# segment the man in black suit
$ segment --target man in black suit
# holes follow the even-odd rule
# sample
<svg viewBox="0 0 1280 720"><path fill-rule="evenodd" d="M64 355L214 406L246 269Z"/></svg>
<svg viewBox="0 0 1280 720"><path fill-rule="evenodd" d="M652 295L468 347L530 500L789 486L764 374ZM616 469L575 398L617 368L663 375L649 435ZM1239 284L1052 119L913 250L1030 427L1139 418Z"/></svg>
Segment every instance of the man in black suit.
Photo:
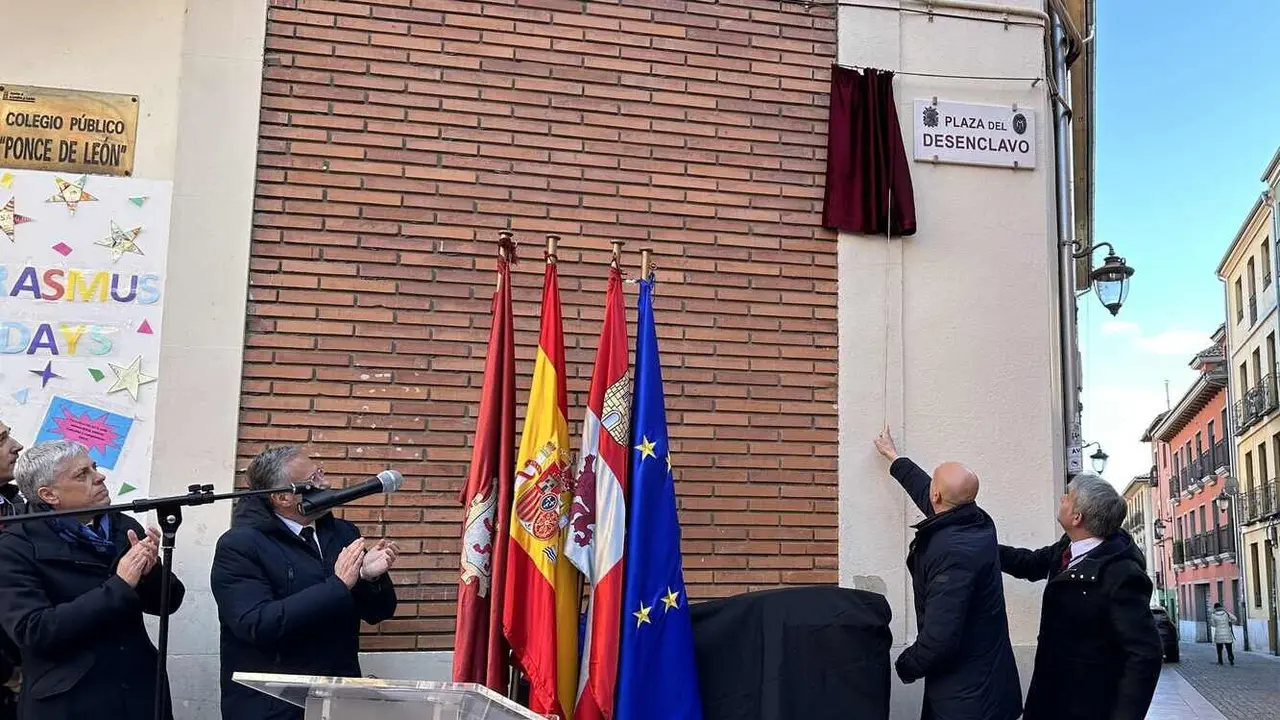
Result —
<svg viewBox="0 0 1280 720"><path fill-rule="evenodd" d="M218 540L210 581L220 618L222 716L227 720L302 720L304 710L234 682L234 672L359 677L359 637L361 620L374 625L393 616L398 602L389 572L398 555L397 546L384 538L367 550L356 526L327 512L317 517L304 516L299 508L300 498L291 491L243 499L234 509L231 529ZM251 462L247 472L250 489L266 489L310 482L324 488L323 470L296 445L266 449Z"/></svg>
<svg viewBox="0 0 1280 720"><path fill-rule="evenodd" d="M931 477L908 458L900 457L887 427L874 442L878 451L891 462L890 471L927 518L918 524L906 564L912 577L918 630L916 641L900 655L894 667L904 683L925 679L922 720L1013 720L1021 714L1021 687L1010 641L994 521L975 503L979 487L977 475L959 463L943 463Z"/></svg>
<svg viewBox="0 0 1280 720"><path fill-rule="evenodd" d="M142 614L158 614L161 589L158 530L145 531L136 521L120 513L101 511L111 501L104 479L84 446L66 440L37 444L20 457L15 468L16 480L33 511L80 510L76 515L10 525L0 536L0 624L22 651L22 683L18 715L33 720L61 718L111 718L115 720L152 720L155 709L157 651L147 633ZM184 586L171 574L169 611L177 611L184 597ZM162 693L163 717L172 718L167 685Z"/></svg>
<svg viewBox="0 0 1280 720"><path fill-rule="evenodd" d="M1025 707L1025 720L1144 720L1151 702L1162 666L1162 646L1150 609L1152 584L1146 573L1143 553L1121 527L1127 513L1126 504L1114 487L1100 477L1085 474L1074 477L1060 501L1058 521L1066 533L1057 543L1036 551L1000 546L1002 571L1029 581L1046 580L1035 666Z"/></svg>

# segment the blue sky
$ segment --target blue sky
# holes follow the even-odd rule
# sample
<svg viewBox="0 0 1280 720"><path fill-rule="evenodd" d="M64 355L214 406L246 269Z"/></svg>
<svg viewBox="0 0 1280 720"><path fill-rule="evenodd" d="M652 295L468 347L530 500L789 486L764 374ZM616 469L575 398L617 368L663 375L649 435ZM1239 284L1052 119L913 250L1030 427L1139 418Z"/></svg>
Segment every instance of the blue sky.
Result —
<svg viewBox="0 0 1280 720"><path fill-rule="evenodd" d="M1126 304L1114 320L1092 294L1081 299L1081 340L1085 378L1083 432L1086 441L1099 441L1111 457L1105 476L1120 487L1150 467L1149 450L1138 440L1150 419L1165 407L1165 380L1175 403L1195 377L1187 365L1192 355L1209 344L1209 336L1223 321L1223 289L1215 274L1216 266L1263 188L1259 178L1280 143L1280 86L1274 81L1276 29L1280 28L1280 4L1270 0L1233 0L1230 12L1205 11L1205 4L1188 0L1124 0L1098 3L1096 241L1110 241L1136 270Z"/></svg>

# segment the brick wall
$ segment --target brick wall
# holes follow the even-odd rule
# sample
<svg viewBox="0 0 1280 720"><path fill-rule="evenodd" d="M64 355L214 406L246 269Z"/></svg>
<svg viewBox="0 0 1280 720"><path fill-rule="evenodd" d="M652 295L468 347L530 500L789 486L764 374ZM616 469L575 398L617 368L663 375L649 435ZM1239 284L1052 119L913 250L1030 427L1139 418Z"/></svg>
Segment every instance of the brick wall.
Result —
<svg viewBox="0 0 1280 720"><path fill-rule="evenodd" d="M559 233L572 431L575 439L598 333L611 237L626 239L625 266L636 273L640 247L653 248L660 281L656 302L691 597L698 600L783 584L832 583L836 578L836 248L833 235L821 229L827 90L836 34L830 12L764 0L573 2L567 0L381 1L273 0L269 15L239 452L241 464L269 443L310 443L332 477L363 478L391 465L405 473L405 490L344 511L370 534L388 533L407 550L396 576L403 604L398 618L367 638L367 648L426 649L451 647L461 515L456 496L467 470L487 333L497 231L510 227L526 245L514 278L520 387L527 390L537 338L543 236ZM635 287L626 298L634 321Z"/></svg>

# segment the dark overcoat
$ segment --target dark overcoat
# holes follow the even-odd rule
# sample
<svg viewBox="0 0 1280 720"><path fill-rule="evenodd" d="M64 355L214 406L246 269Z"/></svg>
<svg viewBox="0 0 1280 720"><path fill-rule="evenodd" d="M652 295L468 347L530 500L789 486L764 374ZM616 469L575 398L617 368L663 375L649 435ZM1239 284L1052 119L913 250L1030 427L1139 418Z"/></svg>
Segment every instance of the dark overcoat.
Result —
<svg viewBox="0 0 1280 720"><path fill-rule="evenodd" d="M889 469L927 518L918 524L906 564L912 577L918 632L917 640L896 660L895 669L903 682L925 681L922 720L1013 720L1021 714L1021 687L1009 635L995 522L973 502L936 515L929 499L930 476L908 458L898 458Z"/></svg>
<svg viewBox="0 0 1280 720"><path fill-rule="evenodd" d="M1005 573L1028 581L1046 580L1035 665L1026 703L1025 720L1142 720L1146 717L1162 667L1162 646L1150 607L1153 585L1146 573L1143 554L1123 530L1106 539L1069 570L1062 568L1062 558L1071 541L1065 536L1054 544L1036 551L1001 546L1001 563Z"/></svg>
<svg viewBox="0 0 1280 720"><path fill-rule="evenodd" d="M335 562L342 549L361 536L356 525L328 514L315 521L316 533L323 550L322 558L312 553L297 535L270 511L263 498L248 498L237 503L231 527L218 541L211 572L211 586L218 609L220 625L222 718L228 720L302 720L303 709L276 699L233 681L233 672L244 672L347 677L360 677L359 638L361 620L374 625L394 615L398 599L388 574L373 582L358 581L350 591L334 573Z"/></svg>
<svg viewBox="0 0 1280 720"><path fill-rule="evenodd" d="M157 651L146 631L142 614L158 614L162 576L157 566L133 588L116 574L117 562L129 548L128 531L143 539L146 531L134 519L114 512L111 516L113 552L100 554L82 544L69 541L57 533L49 520L9 525L0 536L0 624L21 651L23 682L19 702L20 717L36 720L60 718L110 718L121 720L153 720ZM181 606L185 587L171 575L170 615ZM165 717L172 717L167 683L164 691Z"/></svg>

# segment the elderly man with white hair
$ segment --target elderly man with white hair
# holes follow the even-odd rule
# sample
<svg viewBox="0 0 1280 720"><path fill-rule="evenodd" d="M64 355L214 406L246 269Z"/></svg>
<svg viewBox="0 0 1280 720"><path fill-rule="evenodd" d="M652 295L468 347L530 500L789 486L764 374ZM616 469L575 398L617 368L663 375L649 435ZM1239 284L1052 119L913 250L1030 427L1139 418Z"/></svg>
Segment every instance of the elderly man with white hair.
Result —
<svg viewBox="0 0 1280 720"><path fill-rule="evenodd" d="M1128 511L1124 500L1112 485L1096 475L1076 475L1059 502L1058 521L1066 534L1056 543L1036 551L1000 546L1001 569L1011 576L1030 581L1046 580L1035 664L1023 720L1143 720L1147 714L1162 667L1162 647L1150 608L1153 584L1146 574L1144 555L1121 526Z"/></svg>
<svg viewBox="0 0 1280 720"><path fill-rule="evenodd" d="M0 536L0 624L21 650L24 673L19 712L24 718L111 718L115 720L150 720L154 715L157 652L145 631L143 613L158 613L161 585L159 564L159 531L146 531L132 518L102 509L111 503L105 480L84 446L66 440L35 445L18 459L13 474L32 511L80 511L72 515L9 525ZM170 586L170 611L177 609L185 593L182 584L174 577ZM165 717L172 718L168 689L163 694Z"/></svg>

